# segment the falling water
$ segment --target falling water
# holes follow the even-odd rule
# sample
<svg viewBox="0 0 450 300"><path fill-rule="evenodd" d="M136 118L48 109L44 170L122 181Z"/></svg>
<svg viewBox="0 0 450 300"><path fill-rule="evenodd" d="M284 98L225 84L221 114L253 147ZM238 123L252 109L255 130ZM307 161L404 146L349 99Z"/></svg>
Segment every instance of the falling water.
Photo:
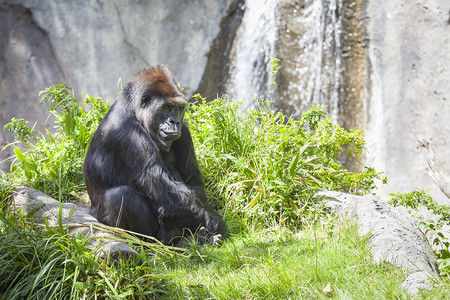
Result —
<svg viewBox="0 0 450 300"><path fill-rule="evenodd" d="M337 120L340 86L339 81L340 77L341 53L340 37L341 33L341 25L340 12L342 8L342 0L305 0L304 8L292 11L292 15L289 21L302 30L295 33L294 50L288 58L295 67L285 67L291 71L284 77L289 79L285 89L281 92L276 93L275 101L282 101L285 106L294 107L292 114L297 117L312 104L327 104L332 117ZM254 97L268 97L270 68L269 63L272 58L277 57L276 49L286 47L282 34L293 34L292 32L280 33L280 20L277 20L278 11L281 1L267 0L262 4L260 0L247 0L245 13L238 33L232 65L229 84L232 97L243 101L250 106ZM280 72L284 72L283 67L287 62L280 61Z"/></svg>
<svg viewBox="0 0 450 300"><path fill-rule="evenodd" d="M332 116L336 121L338 116L340 66L341 62L340 57L340 44L341 20L338 18L340 9L342 8L342 0L312 0L312 3L306 7L299 21L304 23L306 30L299 41L299 48L304 49L298 58L298 67L295 69L298 74L298 81L290 83L300 87L299 92L291 101L293 106L300 104L299 113L307 109L312 104L328 105L328 109Z"/></svg>
<svg viewBox="0 0 450 300"><path fill-rule="evenodd" d="M245 13L240 27L237 34L237 40L235 43L229 85L232 98L243 101L247 107L251 106L253 98L266 97L268 92L268 75L270 72L270 60L275 57L275 45L277 33L277 24L275 14L278 1L272 0L247 0L245 3Z"/></svg>

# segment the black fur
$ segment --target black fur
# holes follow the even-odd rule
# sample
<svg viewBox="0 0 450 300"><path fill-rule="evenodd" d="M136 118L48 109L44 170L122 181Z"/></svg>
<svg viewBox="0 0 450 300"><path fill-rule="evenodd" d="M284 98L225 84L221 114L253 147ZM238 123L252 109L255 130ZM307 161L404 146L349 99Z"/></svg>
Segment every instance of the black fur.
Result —
<svg viewBox="0 0 450 300"><path fill-rule="evenodd" d="M162 67L156 67L145 71L137 75L127 85L99 126L91 141L84 163L84 175L87 188L91 201L91 212L100 222L155 237L164 243L172 243L183 234L183 229L194 231L201 227L205 227L208 234L225 234L225 224L221 216L208 204L203 181L197 162L190 132L183 120L178 124L181 129L181 137L169 142L170 147L163 147L158 140L158 127L165 122L174 126L175 121L167 121L167 113L163 108L166 103L173 104L181 110L187 103L170 73ZM178 115L182 118L184 111L178 110Z"/></svg>

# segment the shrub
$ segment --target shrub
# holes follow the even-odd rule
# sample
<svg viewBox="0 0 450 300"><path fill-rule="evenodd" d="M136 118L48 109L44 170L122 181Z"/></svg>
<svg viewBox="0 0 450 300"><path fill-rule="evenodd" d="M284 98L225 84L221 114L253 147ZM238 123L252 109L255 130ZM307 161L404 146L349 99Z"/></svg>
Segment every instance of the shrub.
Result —
<svg viewBox="0 0 450 300"><path fill-rule="evenodd" d="M400 193L390 194L394 197L388 202L396 206L400 205L409 208L409 213L414 216L415 212L414 210L422 206L430 210L433 215L439 216L438 220L426 219L422 216L418 217L420 226L425 229L425 233L428 233L431 238L431 243L440 248L436 252L438 260L438 267L440 275L450 277L450 243L448 239L444 234L442 229L443 225L448 225L450 221L450 210L448 206L439 205L426 191L417 189L409 193Z"/></svg>
<svg viewBox="0 0 450 300"><path fill-rule="evenodd" d="M352 173L342 167L338 162L337 156L342 152L342 147L347 145L347 155L358 156L364 151L364 142L361 130L346 131L338 125L334 125L322 106L312 106L310 110L304 113L299 121L276 112L270 108L270 103L262 101L258 108L245 112L239 109L239 103L228 101L224 96L207 103L200 96L196 95L197 102L190 106L191 110L186 114L193 137L197 154L209 193L232 216L238 216L237 221L247 220L261 224L269 224L274 221L292 227L301 225L303 219L316 209L313 205L311 195L315 189L342 190L365 193L376 187L373 181L381 176L371 168L365 168L362 173Z"/></svg>
<svg viewBox="0 0 450 300"><path fill-rule="evenodd" d="M268 102L260 101L258 108L245 112L240 109L240 104L222 97L207 103L200 101L190 106L186 116L192 133L199 162L210 195L219 207L225 210L230 219L241 225L254 222L267 225L275 222L292 227L300 226L308 216L316 211L311 195L315 189L341 190L364 193L375 187L374 181L381 176L371 168L366 168L360 173L349 172L339 164L337 157L346 145L348 156L358 156L364 151L364 141L360 130L347 131L331 122L322 106L312 106L298 121L275 112ZM38 132L26 125L28 121L21 119L14 119L4 127L15 133L16 141L21 143L28 150L23 152L15 144L11 144L17 157L13 163L9 180L14 184L27 184L56 198L66 200L85 192L82 170L83 159L92 136L110 106L97 98L85 96L81 105L66 85L57 85L44 90L41 102L48 101L52 103L50 110L55 118L56 134ZM197 95L196 100L205 100Z"/></svg>
<svg viewBox="0 0 450 300"><path fill-rule="evenodd" d="M54 117L56 133L52 135L47 129L45 133L37 132L34 128L27 126L28 121L14 118L4 127L15 134L16 142L10 144L16 156L12 164L9 179L13 185L29 185L56 198L61 197L66 200L73 197L78 197L78 193L85 191L82 168L84 157L91 139L100 122L110 108L109 102L104 102L99 98L93 98L86 95L79 107L79 100L73 96L73 92L67 85L61 84L50 87L42 92L41 103L46 101L51 103L50 112ZM16 144L21 144L27 151L23 152Z"/></svg>
<svg viewBox="0 0 450 300"><path fill-rule="evenodd" d="M362 193L369 192L380 174L368 167L361 173L353 173L342 168L337 158L345 145L349 156L359 156L364 149L364 141L360 130L347 131L332 123L322 106L314 106L297 120L275 112L268 102L261 101L258 108L245 112L241 110L239 104L222 97L207 103L196 103L190 106L186 116L193 138L197 154L209 195L226 216L232 230L250 226L262 232L276 222L290 228L297 228L317 217L320 207L311 198L315 189L343 190ZM4 127L15 133L16 142L11 144L16 155L9 175L0 179L0 191L2 205L0 209L0 226L2 258L5 262L0 268L0 293L8 298L94 298L99 297L120 298L159 297L167 287L166 280L173 275L161 271L176 253L161 251L162 262L157 264L158 253L138 248L140 265L124 259L117 263L100 261L88 248L89 237L73 236L48 226L41 227L5 209L10 189L2 188L11 185L29 185L58 199L67 200L85 191L82 173L83 160L92 135L109 108L109 104L86 95L81 104L66 85L57 85L44 90L42 101L52 102L50 110L55 119L56 134L37 132L22 119L14 119ZM189 253L201 253L194 248ZM21 143L25 152L16 146ZM209 247L203 247L204 251L211 251ZM235 247L231 238L230 247Z"/></svg>

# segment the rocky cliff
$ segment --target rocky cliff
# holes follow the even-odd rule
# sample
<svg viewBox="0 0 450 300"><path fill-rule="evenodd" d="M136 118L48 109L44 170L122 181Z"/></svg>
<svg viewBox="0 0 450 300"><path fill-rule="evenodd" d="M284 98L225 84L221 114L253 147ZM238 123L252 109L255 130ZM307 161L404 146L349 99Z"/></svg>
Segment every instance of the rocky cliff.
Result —
<svg viewBox="0 0 450 300"><path fill-rule="evenodd" d="M369 43L368 56L370 67L368 87L369 92L365 101L365 131L368 142L369 154L366 162L384 171L390 180L390 185L382 190L383 193L411 190L415 187L431 190L432 195L439 199L444 198L441 192L435 187L427 173L428 168L417 142L420 137L430 140L445 168L450 170L450 125L448 121L450 114L450 35L450 2L443 0L426 1L422 0L397 0L385 2L381 5L375 1L368 1L365 7L365 26Z"/></svg>
<svg viewBox="0 0 450 300"><path fill-rule="evenodd" d="M48 115L47 107L39 105L39 92L50 85L58 83L68 83L79 97L86 93L107 99L114 100L116 96L120 79L126 81L135 73L147 67L162 64L166 65L180 82L188 95L196 90L206 68L207 56L215 39L219 33L221 20L230 13L228 9L236 7L237 0L218 1L212 0L191 1L163 0L149 1L121 0L91 1L86 0L76 1L51 0L47 1L19 0L11 1L0 0L0 104L0 125L1 129L13 116L24 117L32 123L37 122L37 128L41 128ZM12 141L12 136L3 131L0 137L0 148L4 147L8 141ZM0 162L12 152L7 149L0 155ZM6 171L9 165L2 163L0 168Z"/></svg>

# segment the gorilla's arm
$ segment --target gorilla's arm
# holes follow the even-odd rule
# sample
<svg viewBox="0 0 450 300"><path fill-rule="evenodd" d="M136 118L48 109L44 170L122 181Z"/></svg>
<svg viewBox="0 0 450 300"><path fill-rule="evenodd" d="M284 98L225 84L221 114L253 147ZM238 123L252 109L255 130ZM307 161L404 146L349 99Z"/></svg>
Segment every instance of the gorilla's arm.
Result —
<svg viewBox="0 0 450 300"><path fill-rule="evenodd" d="M195 154L195 152L191 134L186 124L183 124L182 129L182 134L180 138L174 142L172 147L176 157L176 168L185 184L197 190L198 190L200 199L204 202L206 201L206 196L204 193L204 184L201 172L199 168Z"/></svg>

